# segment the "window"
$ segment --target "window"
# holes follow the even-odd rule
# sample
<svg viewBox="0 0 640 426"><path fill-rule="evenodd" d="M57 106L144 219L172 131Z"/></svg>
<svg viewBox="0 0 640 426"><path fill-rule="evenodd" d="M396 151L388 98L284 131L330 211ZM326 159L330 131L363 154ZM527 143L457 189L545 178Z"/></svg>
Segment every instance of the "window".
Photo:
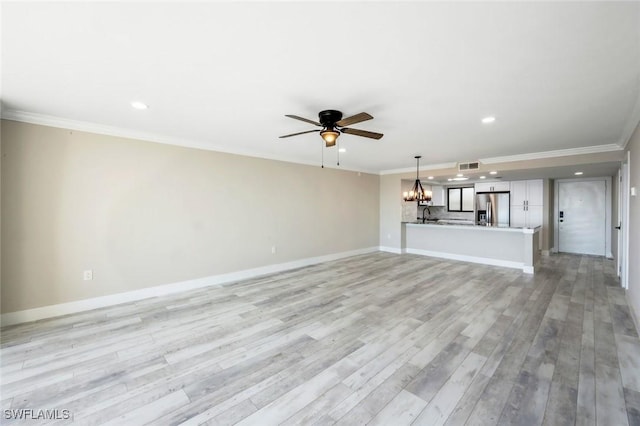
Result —
<svg viewBox="0 0 640 426"><path fill-rule="evenodd" d="M474 212L474 187L459 187L457 188L448 188L448 211L459 212Z"/></svg>

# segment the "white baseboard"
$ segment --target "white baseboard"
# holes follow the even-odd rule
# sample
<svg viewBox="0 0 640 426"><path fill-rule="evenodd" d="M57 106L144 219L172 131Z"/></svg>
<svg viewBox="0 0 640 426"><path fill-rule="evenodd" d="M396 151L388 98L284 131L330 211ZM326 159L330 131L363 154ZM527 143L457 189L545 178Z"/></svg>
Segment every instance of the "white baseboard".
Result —
<svg viewBox="0 0 640 426"><path fill-rule="evenodd" d="M440 252L425 250L406 248L406 253L415 254L446 259L463 261L468 262L488 265L505 267L519 269L526 273L534 274L534 268L531 266L526 266L521 262L516 262L496 259L462 255Z"/></svg>
<svg viewBox="0 0 640 426"><path fill-rule="evenodd" d="M550 256L551 252L551 250L541 250L541 255L544 256Z"/></svg>
<svg viewBox="0 0 640 426"><path fill-rule="evenodd" d="M403 249L393 247L383 246L379 246L378 249L380 251L398 254L401 254L405 252Z"/></svg>
<svg viewBox="0 0 640 426"><path fill-rule="evenodd" d="M1 327L81 312L154 297L167 295L205 287L218 285L297 268L363 254L379 251L379 247L371 247L362 249L303 259L223 274L147 288L121 293L30 309L2 314L0 318Z"/></svg>

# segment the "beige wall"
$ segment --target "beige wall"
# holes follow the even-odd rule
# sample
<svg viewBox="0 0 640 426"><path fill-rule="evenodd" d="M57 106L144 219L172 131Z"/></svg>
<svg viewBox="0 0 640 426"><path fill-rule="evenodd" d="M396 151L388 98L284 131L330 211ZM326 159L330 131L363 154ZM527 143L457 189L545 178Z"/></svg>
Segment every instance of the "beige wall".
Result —
<svg viewBox="0 0 640 426"><path fill-rule="evenodd" d="M628 297L637 319L640 319L640 215L640 194L629 198L629 255ZM640 193L640 125L637 126L627 146L627 150L630 151L630 187L635 187Z"/></svg>
<svg viewBox="0 0 640 426"><path fill-rule="evenodd" d="M401 225L403 213L402 202L402 192L401 179L396 175L384 175L380 177L380 202L379 209L380 213L379 232L379 246L400 250L401 244Z"/></svg>
<svg viewBox="0 0 640 426"><path fill-rule="evenodd" d="M2 308L5 313L117 293L324 255L377 246L379 238L379 176L261 159L8 121L2 121ZM94 281L83 281L83 270L93 269Z"/></svg>

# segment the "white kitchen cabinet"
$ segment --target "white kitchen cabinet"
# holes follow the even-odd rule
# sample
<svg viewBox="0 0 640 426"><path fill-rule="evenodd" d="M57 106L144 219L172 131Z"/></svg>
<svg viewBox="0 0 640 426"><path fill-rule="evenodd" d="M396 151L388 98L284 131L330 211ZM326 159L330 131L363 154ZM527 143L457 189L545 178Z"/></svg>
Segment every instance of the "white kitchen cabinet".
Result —
<svg viewBox="0 0 640 426"><path fill-rule="evenodd" d="M475 192L493 192L510 191L510 182L481 182L475 184Z"/></svg>
<svg viewBox="0 0 640 426"><path fill-rule="evenodd" d="M527 205L534 206L543 206L543 181L539 179L536 180L510 181L510 197L512 206L523 206Z"/></svg>
<svg viewBox="0 0 640 426"><path fill-rule="evenodd" d="M443 186L433 185L431 188L432 194L432 201L431 205L436 206L444 206L445 204L444 188Z"/></svg>
<svg viewBox="0 0 640 426"><path fill-rule="evenodd" d="M543 182L540 178L539 180L510 181L510 225L516 227L525 227L532 228L543 225Z"/></svg>

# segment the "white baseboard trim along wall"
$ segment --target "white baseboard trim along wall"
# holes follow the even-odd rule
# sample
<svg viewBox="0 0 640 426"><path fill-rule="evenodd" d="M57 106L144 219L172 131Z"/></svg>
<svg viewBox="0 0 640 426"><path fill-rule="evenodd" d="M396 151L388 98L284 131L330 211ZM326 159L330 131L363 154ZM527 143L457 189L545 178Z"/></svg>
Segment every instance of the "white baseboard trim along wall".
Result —
<svg viewBox="0 0 640 426"><path fill-rule="evenodd" d="M167 295L210 286L218 285L252 278L260 276L344 258L379 251L379 246L308 258L229 273L141 289L133 291L81 300L2 314L0 318L1 327L81 312L154 297Z"/></svg>
<svg viewBox="0 0 640 426"><path fill-rule="evenodd" d="M526 266L521 262L517 262L472 256L462 255L418 249L406 248L407 253L440 258L489 265L520 269L525 273L534 274L534 266Z"/></svg>
<svg viewBox="0 0 640 426"><path fill-rule="evenodd" d="M397 254L403 254L405 251L402 249L393 247L381 246L377 249L379 249L379 251L387 252Z"/></svg>

